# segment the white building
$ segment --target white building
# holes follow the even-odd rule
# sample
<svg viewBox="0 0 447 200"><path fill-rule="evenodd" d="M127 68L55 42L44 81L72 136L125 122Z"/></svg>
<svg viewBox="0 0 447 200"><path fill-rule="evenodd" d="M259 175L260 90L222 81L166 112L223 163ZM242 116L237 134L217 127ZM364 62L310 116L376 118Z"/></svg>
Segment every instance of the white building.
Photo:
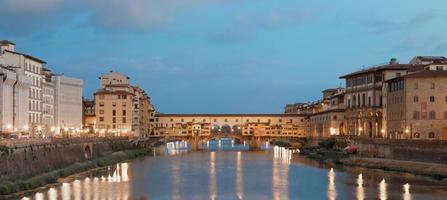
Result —
<svg viewBox="0 0 447 200"><path fill-rule="evenodd" d="M45 136L50 136L54 133L55 129L54 118L54 105L55 91L54 93L55 87L54 82L52 79L53 75L54 76L49 69L43 68L42 71L43 76L42 83L42 134Z"/></svg>
<svg viewBox="0 0 447 200"><path fill-rule="evenodd" d="M54 123L57 133L63 131L67 132L68 131L72 133L81 130L83 126L82 121L82 104L83 82L82 80L62 75L54 75L53 79L55 91L54 106L55 110L54 115L55 122Z"/></svg>
<svg viewBox="0 0 447 200"><path fill-rule="evenodd" d="M35 122L40 121L39 104L39 96L34 92L35 98L36 99L30 100L30 95L35 91L30 88L40 85L39 80L40 75L36 75L35 73L30 73L29 70L40 71L41 66L46 62L34 57L21 53L15 52L15 44L8 41L0 41L0 62L2 74L1 89L1 106L0 110L1 120L1 132L16 132L20 133L27 132L33 128L32 125L36 128L40 125ZM30 113L30 108L35 108L33 114Z"/></svg>

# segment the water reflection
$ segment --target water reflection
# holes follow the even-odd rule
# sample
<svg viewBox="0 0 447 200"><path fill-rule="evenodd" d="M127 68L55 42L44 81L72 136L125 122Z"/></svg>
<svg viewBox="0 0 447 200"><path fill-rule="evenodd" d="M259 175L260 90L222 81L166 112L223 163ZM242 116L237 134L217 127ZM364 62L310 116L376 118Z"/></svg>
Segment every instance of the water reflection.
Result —
<svg viewBox="0 0 447 200"><path fill-rule="evenodd" d="M189 150L190 152L190 147L186 141L176 141L174 142L170 142L166 143L166 151L168 155L175 155L188 152Z"/></svg>
<svg viewBox="0 0 447 200"><path fill-rule="evenodd" d="M271 151L234 151L230 152L220 151L209 152L205 151L187 153L180 156L166 156L148 157L133 161L132 165L125 163L114 165L96 172L91 172L90 176L81 178L29 195L23 199L64 199L111 200L118 199L122 200L133 199L273 199L328 199L332 200L339 199L402 199L406 200L417 199L443 199L447 194L447 186L439 184L433 184L431 189L425 190L426 182L396 174L392 175L367 171L360 169L354 173L341 171L334 169L327 170L317 168L294 156L292 150L272 146ZM227 143L222 140L224 146L229 146L231 141ZM215 141L216 147L219 142Z"/></svg>
<svg viewBox="0 0 447 200"><path fill-rule="evenodd" d="M285 200L289 199L288 188L288 178L289 166L291 158L292 152L294 151L283 148L275 146L274 148L272 172L272 187L273 199L276 200Z"/></svg>
<svg viewBox="0 0 447 200"><path fill-rule="evenodd" d="M82 180L77 179L70 183L63 183L58 187L53 188L49 188L47 192L37 192L31 199L38 200L42 200L46 199L53 200L59 199L66 200L87 200L94 199L92 200L113 199L129 199L129 191L130 189L128 179L129 181L128 170L128 163L122 163L112 167L108 167L108 178L102 177L101 181L96 177L92 180L89 176ZM31 198L23 197L22 200L28 200Z"/></svg>
<svg viewBox="0 0 447 200"><path fill-rule="evenodd" d="M382 200L387 200L388 197L387 192L387 184L384 178L380 183L379 186L379 199Z"/></svg>
<svg viewBox="0 0 447 200"><path fill-rule="evenodd" d="M335 200L337 196L335 181L335 177L336 175L333 168L331 168L328 173L328 199L331 200Z"/></svg>
<svg viewBox="0 0 447 200"><path fill-rule="evenodd" d="M360 200L364 200L365 198L365 191L363 185L363 175L361 174L359 174L357 179L357 183L358 187L357 188L357 199Z"/></svg>
<svg viewBox="0 0 447 200"><path fill-rule="evenodd" d="M216 199L217 193L217 189L216 184L217 186L216 179L216 157L215 152L210 152L210 156L209 171L209 187L210 199L212 200Z"/></svg>
<svg viewBox="0 0 447 200"><path fill-rule="evenodd" d="M411 194L410 193L410 186L408 183L403 186L404 191L403 198L405 200L411 200L412 198Z"/></svg>
<svg viewBox="0 0 447 200"><path fill-rule="evenodd" d="M240 200L243 199L244 188L243 185L243 179L242 162L242 154L241 152L237 152L236 165L236 180L235 178L236 183L235 186L237 198Z"/></svg>

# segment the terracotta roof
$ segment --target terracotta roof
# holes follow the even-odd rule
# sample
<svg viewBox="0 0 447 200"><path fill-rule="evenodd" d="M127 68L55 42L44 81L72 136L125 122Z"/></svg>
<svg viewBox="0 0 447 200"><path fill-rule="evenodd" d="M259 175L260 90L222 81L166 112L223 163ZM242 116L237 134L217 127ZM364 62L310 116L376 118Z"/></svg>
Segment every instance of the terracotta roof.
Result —
<svg viewBox="0 0 447 200"><path fill-rule="evenodd" d="M447 61L447 58L443 56L417 56L416 58L422 61Z"/></svg>
<svg viewBox="0 0 447 200"><path fill-rule="evenodd" d="M2 45L10 44L15 45L13 42L6 40L1 40L0 43Z"/></svg>
<svg viewBox="0 0 447 200"><path fill-rule="evenodd" d="M408 74L402 77L409 78L414 78L431 77L446 77L447 75L447 71L443 70L442 71L438 70L426 70L417 72L409 74Z"/></svg>
<svg viewBox="0 0 447 200"><path fill-rule="evenodd" d="M5 50L5 52L7 52L11 53L25 56L27 58L34 60L43 64L46 64L46 62L42 60L32 56L25 54L13 51Z"/></svg>
<svg viewBox="0 0 447 200"><path fill-rule="evenodd" d="M303 116L305 115L295 114L168 114L158 113L154 116L159 117L298 117Z"/></svg>
<svg viewBox="0 0 447 200"><path fill-rule="evenodd" d="M342 79L346 78L359 75L373 72L377 72L387 70L405 70L410 68L411 67L419 66L420 65L404 64L384 64L386 65L382 65L365 69L361 70L351 73L344 75L340 77L338 77Z"/></svg>

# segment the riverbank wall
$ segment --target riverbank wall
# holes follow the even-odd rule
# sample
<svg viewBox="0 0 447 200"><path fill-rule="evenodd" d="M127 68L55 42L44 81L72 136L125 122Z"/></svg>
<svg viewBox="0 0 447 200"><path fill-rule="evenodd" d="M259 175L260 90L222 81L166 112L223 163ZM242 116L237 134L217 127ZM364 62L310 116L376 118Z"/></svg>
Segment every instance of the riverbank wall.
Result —
<svg viewBox="0 0 447 200"><path fill-rule="evenodd" d="M447 141L431 140L414 140L392 139L365 138L357 137L340 137L331 137L334 142L333 149L342 150L348 146L354 146L358 148L358 153L360 157L391 159L408 161L425 162L447 164ZM308 138L307 142L307 146L319 146L319 142L326 141L330 138Z"/></svg>
<svg viewBox="0 0 447 200"><path fill-rule="evenodd" d="M351 141L352 145L357 146L360 156L364 157L377 158L381 158L399 160L422 162L437 163L447 164L447 141L429 140L400 140L378 139L360 138L356 138Z"/></svg>
<svg viewBox="0 0 447 200"><path fill-rule="evenodd" d="M124 137L117 137L115 138L93 138L54 140L48 143L34 145L24 146L17 148L11 147L7 148L3 147L1 152L0 161L0 194L4 195L24 190L32 189L47 184L56 182L58 178L63 177L97 167L104 166L132 158L136 156L149 153L148 146L140 145L134 141Z"/></svg>

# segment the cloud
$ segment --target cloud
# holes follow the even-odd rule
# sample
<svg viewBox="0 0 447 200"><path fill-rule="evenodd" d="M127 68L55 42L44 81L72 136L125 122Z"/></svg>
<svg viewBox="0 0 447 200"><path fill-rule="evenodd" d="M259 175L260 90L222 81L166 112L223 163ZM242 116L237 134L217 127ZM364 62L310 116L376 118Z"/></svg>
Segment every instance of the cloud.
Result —
<svg viewBox="0 0 447 200"><path fill-rule="evenodd" d="M283 11L273 10L268 12L252 14L242 13L234 17L232 21L228 27L222 30L215 32L211 33L211 38L213 41L229 43L234 42L243 42L248 41L255 38L258 31L268 31L275 30L288 27L297 26L304 24L311 21L313 16L312 12L306 11Z"/></svg>
<svg viewBox="0 0 447 200"><path fill-rule="evenodd" d="M369 33L375 35L388 33L402 30L406 30L414 28L419 28L422 26L426 25L432 21L440 17L440 12L437 10L427 10L416 15L406 20L399 22L389 19L390 18L384 19L376 19L378 18L371 19L367 19L360 21L360 25L361 24L369 29Z"/></svg>
<svg viewBox="0 0 447 200"><path fill-rule="evenodd" d="M74 1L58 0L0 0L0 18L4 19L0 25L0 33L11 34L11 35L20 34L25 35L33 33L53 27L61 26L77 16L87 14L86 23L96 29L100 29L116 31L154 31L166 27L176 20L178 16L192 9L216 3L226 3L235 1L211 0L134 0L130 1L120 0L78 0Z"/></svg>
<svg viewBox="0 0 447 200"><path fill-rule="evenodd" d="M42 14L47 12L53 9L59 5L62 1L63 0L3 0L0 4L0 13L2 13L2 15L17 15L28 14L26 15L33 14Z"/></svg>

